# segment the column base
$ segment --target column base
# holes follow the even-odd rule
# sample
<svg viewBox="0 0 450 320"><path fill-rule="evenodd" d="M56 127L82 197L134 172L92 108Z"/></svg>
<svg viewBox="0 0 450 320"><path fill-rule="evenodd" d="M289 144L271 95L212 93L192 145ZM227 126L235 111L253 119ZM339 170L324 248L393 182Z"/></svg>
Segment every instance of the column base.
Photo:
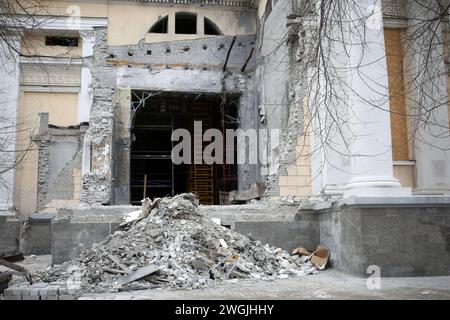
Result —
<svg viewBox="0 0 450 320"><path fill-rule="evenodd" d="M343 185L328 185L323 188L323 191L322 191L325 196L328 196L332 198L337 197L342 197L343 194L345 190L345 186Z"/></svg>
<svg viewBox="0 0 450 320"><path fill-rule="evenodd" d="M397 187L401 187L399 180L393 177L385 176L375 176L371 177L366 177L354 178L345 185L345 189L362 188L376 188Z"/></svg>
<svg viewBox="0 0 450 320"><path fill-rule="evenodd" d="M11 256L19 254L20 250L19 249L20 237L21 221L15 216L15 212L9 209L0 211L0 257L7 256Z"/></svg>
<svg viewBox="0 0 450 320"><path fill-rule="evenodd" d="M346 190L343 195L344 199L355 197L365 197L363 198L372 197L383 197L387 198L400 197L412 197L412 192L411 188L397 187L373 187L371 188L355 188Z"/></svg>
<svg viewBox="0 0 450 320"><path fill-rule="evenodd" d="M408 197L412 196L412 188L407 188L401 187L400 182L396 179L392 177L364 177L362 178L356 178L351 180L346 186L343 196L344 199L354 197Z"/></svg>

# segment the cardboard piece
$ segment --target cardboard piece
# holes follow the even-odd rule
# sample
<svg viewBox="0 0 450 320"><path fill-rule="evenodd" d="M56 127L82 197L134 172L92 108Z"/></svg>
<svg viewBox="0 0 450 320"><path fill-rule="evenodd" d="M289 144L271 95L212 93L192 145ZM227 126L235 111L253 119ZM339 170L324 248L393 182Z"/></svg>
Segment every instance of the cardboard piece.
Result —
<svg viewBox="0 0 450 320"><path fill-rule="evenodd" d="M313 253L310 261L317 269L322 270L326 268L330 256L330 252L329 249L321 245L319 245Z"/></svg>
<svg viewBox="0 0 450 320"><path fill-rule="evenodd" d="M313 253L310 252L306 249L302 247L301 247L294 249L292 253L292 255L305 256L309 256Z"/></svg>

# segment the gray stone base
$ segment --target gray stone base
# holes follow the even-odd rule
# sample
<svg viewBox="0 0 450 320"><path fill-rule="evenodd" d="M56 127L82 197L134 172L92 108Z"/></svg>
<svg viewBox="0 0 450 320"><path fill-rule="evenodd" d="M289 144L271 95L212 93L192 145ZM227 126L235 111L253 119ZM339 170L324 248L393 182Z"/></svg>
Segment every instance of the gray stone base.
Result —
<svg viewBox="0 0 450 320"><path fill-rule="evenodd" d="M320 241L319 226L318 220L319 216L313 213L304 213L296 216L296 220L290 221L235 221L235 231L259 240L264 244L268 243L268 244L279 247L290 252L301 246L312 250L316 248Z"/></svg>
<svg viewBox="0 0 450 320"><path fill-rule="evenodd" d="M59 210L58 215L52 222L52 264L60 264L73 258L76 254L81 245L85 248L90 249L93 244L101 242L109 235L115 232L117 227L121 223L121 218L124 213L131 212L139 209L138 207L126 206L114 206L110 207L84 207Z"/></svg>
<svg viewBox="0 0 450 320"><path fill-rule="evenodd" d="M238 232L249 235L265 244L275 245L287 250L291 250L301 245L310 248L315 248L319 242L319 216L312 212L298 214L296 206L284 206L276 210L258 205L244 205L242 206L201 206L200 211L208 217L215 218L220 218L223 225L227 225ZM140 209L139 207L123 206L108 206L104 207L92 207L64 209L59 211L57 216L52 222L52 264L60 264L74 257L80 244L87 248L91 248L93 244L101 242L109 235L115 232L123 214Z"/></svg>
<svg viewBox="0 0 450 320"><path fill-rule="evenodd" d="M0 257L5 256L10 256L19 254L19 243L21 223L19 219L16 218L14 214L4 213L0 212Z"/></svg>
<svg viewBox="0 0 450 320"><path fill-rule="evenodd" d="M427 276L450 276L450 208L445 206L435 207L404 207L400 206L390 207L382 206L374 207L354 205L349 207L345 206L338 209L320 212L320 242L331 250L331 262L333 267L341 271L368 277L367 268L374 265L379 267L382 277Z"/></svg>
<svg viewBox="0 0 450 320"><path fill-rule="evenodd" d="M259 205L228 206L201 206L200 211L208 217L221 219L222 224L262 242L277 246L289 251L299 246L313 249L320 244L327 246L331 253L330 265L335 269L360 276L368 276L367 270L368 266L379 266L382 277L425 276L450 276L450 207L445 203L408 204L396 203L384 204L367 202L366 200L352 204L319 211L305 210L298 212L296 206L267 207ZM21 252L25 254L35 254L48 253L50 245L54 265L72 259L81 243L86 249L102 241L110 234L114 233L124 213L135 211L138 207L126 206L65 208L49 223L48 217L33 217L30 221L29 227L21 232ZM19 253L19 235L21 222L13 216L0 215L0 255L13 255Z"/></svg>
<svg viewBox="0 0 450 320"><path fill-rule="evenodd" d="M251 205L229 206L200 206L200 211L206 216L220 219L221 223L240 233L260 241L263 244L268 244L279 247L290 252L294 249L300 246L313 249L318 245L320 240L319 233L319 215L311 211L298 213L297 206L282 205L271 207L262 206L258 204Z"/></svg>
<svg viewBox="0 0 450 320"><path fill-rule="evenodd" d="M51 254L52 239L51 224L54 214L33 214L28 220L28 224L27 228L22 228L20 235L20 250L23 255L46 255Z"/></svg>

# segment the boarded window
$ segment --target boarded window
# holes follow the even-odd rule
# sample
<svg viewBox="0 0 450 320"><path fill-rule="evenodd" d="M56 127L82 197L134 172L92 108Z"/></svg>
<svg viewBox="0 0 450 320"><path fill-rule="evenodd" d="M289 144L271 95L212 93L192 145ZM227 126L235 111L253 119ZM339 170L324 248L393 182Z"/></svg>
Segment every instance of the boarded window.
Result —
<svg viewBox="0 0 450 320"><path fill-rule="evenodd" d="M45 39L45 45L48 46L57 46L74 47L78 47L78 41L79 41L77 37L71 37L51 36L46 36Z"/></svg>
<svg viewBox="0 0 450 320"><path fill-rule="evenodd" d="M156 23L150 28L149 32L152 33L167 33L168 31L168 16L164 16L166 17L160 17Z"/></svg>
<svg viewBox="0 0 450 320"><path fill-rule="evenodd" d="M180 12L175 14L175 33L178 34L196 34L197 32L197 18L196 14Z"/></svg>
<svg viewBox="0 0 450 320"><path fill-rule="evenodd" d="M392 150L394 161L409 160L408 131L407 127L406 104L406 96L404 82L403 57L403 31L400 29L390 29L386 28L384 32L385 38L386 54L387 64L391 119Z"/></svg>

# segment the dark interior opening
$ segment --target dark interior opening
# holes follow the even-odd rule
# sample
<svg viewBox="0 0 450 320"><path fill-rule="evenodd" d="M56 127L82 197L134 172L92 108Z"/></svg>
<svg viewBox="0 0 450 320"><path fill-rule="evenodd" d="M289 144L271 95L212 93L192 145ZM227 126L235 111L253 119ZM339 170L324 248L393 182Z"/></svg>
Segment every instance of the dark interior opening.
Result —
<svg viewBox="0 0 450 320"><path fill-rule="evenodd" d="M194 136L194 121L202 121L202 127L203 133L208 129L214 128L222 131L224 147L226 146L226 129L237 129L238 96L223 97L218 95L170 94L159 94L148 99L144 99L150 92L137 90L133 92L132 102L134 106L139 106L134 117L131 139L132 139L130 170L130 199L132 204L139 205L144 196L144 183L146 187L146 197L155 198L190 192L196 193L202 204L226 204L226 193L237 189L237 164L214 164L210 165L202 164L193 164L194 152L193 144ZM171 158L171 149L179 142L171 142L172 131L181 128L188 130L191 135L191 164L174 165ZM203 149L212 142L203 142ZM235 142L234 144L235 160L237 151ZM227 153L224 149L224 158Z"/></svg>
<svg viewBox="0 0 450 320"><path fill-rule="evenodd" d="M164 16L166 17L159 18L157 22L150 28L149 33L167 33L168 31L168 16Z"/></svg>
<svg viewBox="0 0 450 320"><path fill-rule="evenodd" d="M53 36L46 36L45 39L45 45L48 46L57 46L74 47L78 47L78 37L73 37Z"/></svg>
<svg viewBox="0 0 450 320"><path fill-rule="evenodd" d="M188 13L180 12L175 14L175 33L178 34L196 34L197 32L197 15L193 13Z"/></svg>
<svg viewBox="0 0 450 320"><path fill-rule="evenodd" d="M209 19L205 17L204 20L204 29L205 35L220 35L222 34L220 30L215 23L214 23Z"/></svg>

